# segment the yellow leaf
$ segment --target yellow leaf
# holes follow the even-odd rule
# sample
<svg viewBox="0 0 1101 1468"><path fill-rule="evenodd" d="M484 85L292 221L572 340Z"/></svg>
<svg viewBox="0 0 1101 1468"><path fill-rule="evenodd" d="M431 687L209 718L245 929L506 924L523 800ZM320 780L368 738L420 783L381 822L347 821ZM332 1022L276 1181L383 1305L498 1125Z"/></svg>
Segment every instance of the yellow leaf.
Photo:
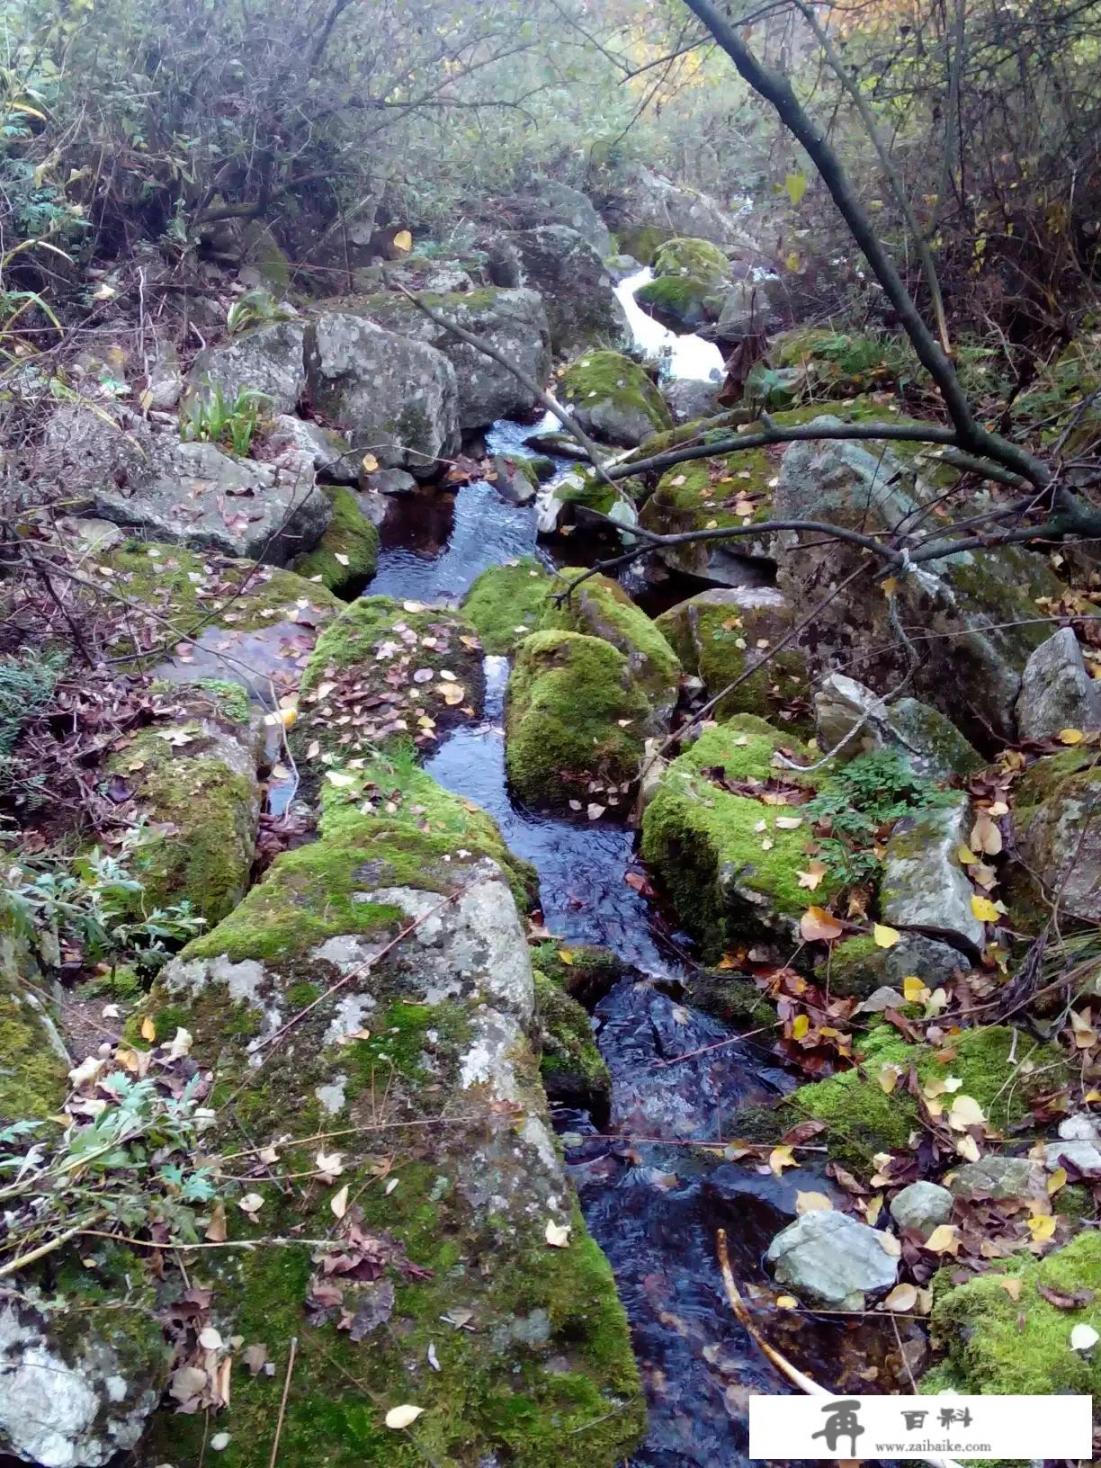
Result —
<svg viewBox="0 0 1101 1468"><path fill-rule="evenodd" d="M376 456L371 453L365 453L361 460L361 467L364 473L370 474L376 472L379 468L379 462Z"/></svg>
<svg viewBox="0 0 1101 1468"><path fill-rule="evenodd" d="M876 923L873 927L873 939L876 946L883 948L891 948L900 941L901 934L895 928L882 924Z"/></svg>
<svg viewBox="0 0 1101 1468"><path fill-rule="evenodd" d="M798 1308L798 1301L795 1296L787 1295L781 1295L776 1298L775 1303L777 1308L785 1310L793 1310Z"/></svg>
<svg viewBox="0 0 1101 1468"><path fill-rule="evenodd" d="M816 1211L832 1211L833 1207L832 1202L828 1196L819 1192L809 1191L797 1191L796 1198L796 1213L801 1214Z"/></svg>
<svg viewBox="0 0 1101 1468"><path fill-rule="evenodd" d="M819 861L812 861L807 868L797 872L798 886L812 891L817 889L823 878L827 875L828 869L826 865Z"/></svg>
<svg viewBox="0 0 1101 1468"><path fill-rule="evenodd" d="M1076 745L1082 742L1085 736L1082 730L1073 728L1064 728L1058 735L1059 741L1065 745Z"/></svg>
<svg viewBox="0 0 1101 1468"><path fill-rule="evenodd" d="M976 894L971 897L970 905L974 916L982 922L997 922L1000 914L998 909L989 898Z"/></svg>
<svg viewBox="0 0 1101 1468"><path fill-rule="evenodd" d="M154 1021L148 1016L143 1018L140 1029L141 1037L148 1042L153 1042L156 1038L156 1027Z"/></svg>
<svg viewBox="0 0 1101 1468"><path fill-rule="evenodd" d="M906 1002L923 1003L929 996L929 990L921 979L913 974L903 978L903 995Z"/></svg>
<svg viewBox="0 0 1101 1468"><path fill-rule="evenodd" d="M896 594L900 583L898 578L892 576L884 579L880 584L885 596L892 597Z"/></svg>
<svg viewBox="0 0 1101 1468"><path fill-rule="evenodd" d="M410 1404L403 1404L390 1409L386 1414L384 1419L386 1427L392 1430L401 1430L411 1425L424 1412L424 1408Z"/></svg>
<svg viewBox="0 0 1101 1468"><path fill-rule="evenodd" d="M772 1149L768 1160L770 1168L774 1175L781 1176L784 1168L798 1166L792 1146L788 1145L780 1145Z"/></svg>
<svg viewBox="0 0 1101 1468"><path fill-rule="evenodd" d="M923 1246L927 1251L937 1254L949 1253L955 1255L958 1251L960 1244L957 1226L945 1223L937 1226L930 1235Z"/></svg>
<svg viewBox="0 0 1101 1468"><path fill-rule="evenodd" d="M911 1312L917 1303L918 1296L916 1287L909 1283L900 1283L893 1288L883 1302L885 1308L893 1312Z"/></svg>
<svg viewBox="0 0 1101 1468"><path fill-rule="evenodd" d="M808 942L817 941L830 941L841 936L844 930L842 925L826 910L817 906L811 906L803 914L800 921L800 929L803 939Z"/></svg>
<svg viewBox="0 0 1101 1468"><path fill-rule="evenodd" d="M903 1068L896 1064L884 1064L879 1070L877 1078L879 1085L885 1094L891 1094L896 1088Z"/></svg>
<svg viewBox="0 0 1101 1468"><path fill-rule="evenodd" d="M1044 1243L1050 1241L1054 1235L1056 1224L1056 1219L1054 1215L1031 1215L1026 1221L1031 1234L1033 1243Z"/></svg>
<svg viewBox="0 0 1101 1468"><path fill-rule="evenodd" d="M1058 1167L1052 1172L1047 1181L1047 1191L1050 1197L1057 1193L1068 1182L1068 1175L1066 1171L1063 1167Z"/></svg>
<svg viewBox="0 0 1101 1468"><path fill-rule="evenodd" d="M797 208L806 193L808 182L806 174L799 172L786 174L784 188L792 205Z"/></svg>
<svg viewBox="0 0 1101 1468"><path fill-rule="evenodd" d="M575 954L573 950L566 948L558 949L558 957L560 961L568 966L572 965L575 960Z"/></svg>
<svg viewBox="0 0 1101 1468"><path fill-rule="evenodd" d="M970 1125L982 1125L985 1119L981 1106L974 1098L964 1094L958 1094L953 1098L948 1117L950 1127L955 1130L963 1130Z"/></svg>
<svg viewBox="0 0 1101 1468"><path fill-rule="evenodd" d="M978 864L979 859L969 847L961 843L957 850L957 858L961 865L968 866Z"/></svg>
<svg viewBox="0 0 1101 1468"><path fill-rule="evenodd" d="M808 1034L810 1027L810 1023L809 1016L805 1014L798 1014L792 1022L791 1036L795 1041L800 1041Z"/></svg>
<svg viewBox="0 0 1101 1468"><path fill-rule="evenodd" d="M795 273L799 270L801 263L801 258L797 251L792 250L785 256L785 265L789 272Z"/></svg>
<svg viewBox="0 0 1101 1468"><path fill-rule="evenodd" d="M987 1279L1001 1287L1013 1302L1019 1300L1023 1281L1018 1277L991 1275L987 1275Z"/></svg>
<svg viewBox="0 0 1101 1468"><path fill-rule="evenodd" d="M399 231L393 236L392 241L393 247L404 252L410 252L413 242L411 233L407 228Z"/></svg>
<svg viewBox="0 0 1101 1468"><path fill-rule="evenodd" d="M876 1194L865 1203L864 1208L865 1222L873 1228L877 1222L883 1207L884 1199L883 1194Z"/></svg>

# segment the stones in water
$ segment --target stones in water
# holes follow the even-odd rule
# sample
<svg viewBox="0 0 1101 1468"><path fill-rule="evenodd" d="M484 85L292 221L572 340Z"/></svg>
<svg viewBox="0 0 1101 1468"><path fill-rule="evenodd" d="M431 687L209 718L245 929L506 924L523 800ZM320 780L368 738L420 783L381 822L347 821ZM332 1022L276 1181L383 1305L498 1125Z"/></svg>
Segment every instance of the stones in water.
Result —
<svg viewBox="0 0 1101 1468"><path fill-rule="evenodd" d="M951 1215L954 1201L952 1193L945 1187L927 1180L919 1180L901 1189L890 1202L890 1215L901 1230L915 1232L922 1240L927 1239L937 1226L948 1221Z"/></svg>
<svg viewBox="0 0 1101 1468"><path fill-rule="evenodd" d="M383 468L404 468L421 479L434 476L441 460L453 457L461 444L457 380L450 360L431 345L385 330L362 317L344 312L325 312L309 324L304 345L310 404L347 434L356 448L370 451Z"/></svg>
<svg viewBox="0 0 1101 1468"><path fill-rule="evenodd" d="M841 1212L821 1210L806 1213L774 1238L765 1255L778 1283L787 1285L808 1302L842 1310L864 1310L867 1297L891 1288L897 1278L898 1255L888 1251L884 1234Z"/></svg>
<svg viewBox="0 0 1101 1468"><path fill-rule="evenodd" d="M635 447L651 433L672 427L672 420L660 392L643 368L618 352L599 350L585 353L568 366L560 381L561 397L584 431L603 442L624 447Z"/></svg>
<svg viewBox="0 0 1101 1468"><path fill-rule="evenodd" d="M693 379L676 379L662 385L661 391L672 417L674 424L679 425L716 415L720 412L719 395L721 388L718 382Z"/></svg>
<svg viewBox="0 0 1101 1468"><path fill-rule="evenodd" d="M897 943L886 949L876 944L870 935L847 938L832 945L828 958L816 965L817 980L834 995L867 999L882 987L899 993L907 977L916 976L932 991L949 982L957 972L969 969L972 962L959 949L916 933L904 932Z"/></svg>
<svg viewBox="0 0 1101 1468"><path fill-rule="evenodd" d="M1016 710L1020 737L1024 739L1046 739L1068 728L1090 730L1101 727L1101 684L1089 676L1078 640L1070 627L1059 630L1039 646L1030 656L1025 666Z"/></svg>
<svg viewBox="0 0 1101 1468"><path fill-rule="evenodd" d="M553 583L543 566L533 557L522 557L517 561L487 568L477 577L462 603L463 612L475 626L486 652L491 655L510 655L519 641L542 626L548 595Z"/></svg>
<svg viewBox="0 0 1101 1468"><path fill-rule="evenodd" d="M689 332L718 316L723 291L729 278L729 263L723 251L707 241L697 238L675 237L659 246L653 258L653 279L642 286L634 296L638 303L676 331Z"/></svg>
<svg viewBox="0 0 1101 1468"><path fill-rule="evenodd" d="M349 598L363 590L377 570L380 542L379 530L365 512L361 497L346 485L324 490L332 507L331 519L321 539L313 549L295 560L292 570L306 579L320 578L321 584L337 595Z"/></svg>
<svg viewBox="0 0 1101 1468"><path fill-rule="evenodd" d="M199 351L187 376L187 393L192 396L205 396L217 391L228 405L232 405L243 392L255 392L265 395L268 411L278 414L293 414L305 391L304 340L306 332L306 320L297 317L266 324L228 338L222 344Z"/></svg>

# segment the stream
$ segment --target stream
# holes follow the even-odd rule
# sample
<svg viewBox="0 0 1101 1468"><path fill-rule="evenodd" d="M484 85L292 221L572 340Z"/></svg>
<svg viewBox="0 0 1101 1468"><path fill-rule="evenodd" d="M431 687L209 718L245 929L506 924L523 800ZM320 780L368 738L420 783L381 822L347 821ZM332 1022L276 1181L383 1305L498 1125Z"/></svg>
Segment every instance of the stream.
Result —
<svg viewBox="0 0 1101 1468"><path fill-rule="evenodd" d="M606 947L629 971L596 1005L592 1025L614 1083L606 1132L585 1112L558 1108L555 1119L590 1230L609 1258L629 1317L651 1414L648 1438L631 1462L637 1468L684 1468L747 1463L749 1395L789 1390L730 1311L716 1259L715 1229L727 1228L737 1278L767 1285L760 1259L771 1236L791 1218L796 1188L829 1192L833 1186L823 1175L801 1168L776 1179L686 1144L721 1140L737 1104L772 1097L793 1085L764 1050L737 1038L723 1024L681 1002L689 973L657 943L652 906L626 879L634 864L635 832L624 822L581 823L527 810L511 800L505 776L503 718L508 659L487 656L485 718L452 732L425 767L444 787L479 804L495 818L509 847L538 870L544 926L558 940ZM387 517L379 568L367 592L455 606L482 570L528 553L554 564L536 541L535 510L508 505L485 480L449 492L408 497ZM837 1389L856 1390L889 1346L873 1332L788 1311L776 1343L821 1382ZM694 336L674 336L638 308L632 292L651 276L647 269L620 282L617 291L640 346L659 357L668 376L705 378L722 367L718 349ZM522 455L525 438L558 424L550 416L541 424L495 423L486 436L490 451Z"/></svg>

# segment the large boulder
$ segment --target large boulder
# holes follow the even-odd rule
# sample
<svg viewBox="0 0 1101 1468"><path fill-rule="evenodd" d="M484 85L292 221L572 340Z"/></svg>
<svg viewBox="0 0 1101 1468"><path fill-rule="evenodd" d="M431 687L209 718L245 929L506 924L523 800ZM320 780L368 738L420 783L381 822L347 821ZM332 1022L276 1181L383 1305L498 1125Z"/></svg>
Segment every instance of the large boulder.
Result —
<svg viewBox="0 0 1101 1468"><path fill-rule="evenodd" d="M64 1101L70 1060L53 1020L41 998L24 979L38 973L32 964L28 969L24 939L9 929L12 921L6 915L0 919L0 1034L3 1038L4 1056L0 1072L0 1130L20 1121L40 1122L57 1113Z"/></svg>
<svg viewBox="0 0 1101 1468"><path fill-rule="evenodd" d="M559 355L572 354L598 344L618 348L629 345L631 338L626 316L613 291L613 283L600 256L579 234L563 225L549 225L509 234L506 241L519 259L520 282L542 295L550 328L552 349Z"/></svg>
<svg viewBox="0 0 1101 1468"><path fill-rule="evenodd" d="M55 412L45 432L51 462L73 498L88 500L96 515L122 526L136 527L163 541L281 564L297 551L317 543L331 516L328 501L316 486L312 458L303 454L285 455L278 464L237 457L206 441L182 442L175 432L156 432L141 419L115 422L80 405L66 405Z"/></svg>
<svg viewBox="0 0 1101 1468"><path fill-rule="evenodd" d="M946 716L928 704L906 697L887 702L845 674L833 673L823 679L814 697L818 743L824 751L836 752L837 758L846 761L874 750L889 749L896 751L919 775L939 779L972 776L985 762Z"/></svg>
<svg viewBox="0 0 1101 1468"><path fill-rule="evenodd" d="M124 791L135 800L148 834L134 855L134 872L142 881L144 911L184 902L209 925L217 923L233 909L247 891L254 858L260 810L256 737L246 708L238 709L234 700L198 686L181 697L172 717L146 727L109 760L112 799Z"/></svg>
<svg viewBox="0 0 1101 1468"><path fill-rule="evenodd" d="M506 200L506 206L524 228L551 225L563 225L579 234L603 260L612 253L612 240L610 231L588 196L579 190L554 180L532 180L524 193Z"/></svg>
<svg viewBox="0 0 1101 1468"><path fill-rule="evenodd" d="M742 233L730 214L710 195L676 183L650 169L640 166L621 185L616 211L615 226L623 238L640 227L648 227L665 232L669 235L703 239L718 245L727 244L740 238Z"/></svg>
<svg viewBox="0 0 1101 1468"><path fill-rule="evenodd" d="M1101 727L1101 683L1092 679L1087 671L1080 645L1072 629L1068 627L1060 629L1034 650L1025 666L1016 711L1020 736L1024 739L1044 739L1058 734L1065 729L1095 730Z"/></svg>
<svg viewBox="0 0 1101 1468"><path fill-rule="evenodd" d="M1101 770L1094 751L1080 746L1041 759L1034 763L1016 788L1013 821L1017 849L1028 881L1038 887L1040 896L1057 904L1059 912L1089 923L1101 922L1101 793Z"/></svg>
<svg viewBox="0 0 1101 1468"><path fill-rule="evenodd" d="M519 800L534 806L565 805L570 799L581 805L595 805L599 815L612 797L618 803L638 774L651 708L649 699L633 676L628 658L609 642L577 632L548 630L535 633L520 642L508 689L506 728L506 766L510 783Z"/></svg>
<svg viewBox="0 0 1101 1468"><path fill-rule="evenodd" d="M598 350L584 354L568 366L560 380L560 396L580 425L589 435L606 443L626 447L635 447L652 433L672 427L672 420L659 389L641 366L616 351Z"/></svg>
<svg viewBox="0 0 1101 1468"><path fill-rule="evenodd" d="M886 1235L848 1215L832 1210L815 1210L803 1215L779 1233L770 1244L766 1256L778 1283L788 1286L809 1303L842 1310L864 1310L866 1293L877 1294L890 1288L897 1278L899 1251L889 1249Z"/></svg>
<svg viewBox="0 0 1101 1468"><path fill-rule="evenodd" d="M340 309L365 317L389 331L426 343L444 354L455 367L458 392L459 422L463 429L481 428L502 417L521 417L535 406L536 398L508 369L434 322L407 297L392 292L352 298L340 304ZM424 301L432 310L496 348L541 388L550 374L550 330L541 296L534 290L487 287L462 293L424 294Z"/></svg>
<svg viewBox="0 0 1101 1468"><path fill-rule="evenodd" d="M307 324L300 317L270 323L231 337L222 343L199 352L188 374L187 387L191 394L200 396L219 391L226 404L233 404L242 392L262 393L269 401L270 411L277 414L292 414L305 390L304 341Z"/></svg>
<svg viewBox="0 0 1101 1468"><path fill-rule="evenodd" d="M455 455L461 440L456 372L446 356L431 345L384 330L362 317L342 312L325 312L310 324L306 337L308 392L311 405L348 434L356 448L370 452L382 466L404 468L421 477L431 477L441 460Z"/></svg>
<svg viewBox="0 0 1101 1468"><path fill-rule="evenodd" d="M336 594L349 598L360 593L377 571L380 546L379 529L367 512L369 505L364 497L344 485L323 490L332 508L332 517L323 535L313 550L296 559L292 567L298 575L311 580L315 578Z"/></svg>
<svg viewBox="0 0 1101 1468"><path fill-rule="evenodd" d="M581 1468L629 1457L644 1429L644 1410L624 1313L607 1263L588 1235L555 1146L529 1034L536 1009L527 941L496 840L486 840L487 819L437 788L396 813L323 815L321 840L282 855L226 922L190 946L162 972L147 1009L159 1031L180 1022L193 1034L192 1057L235 1097L232 1114L258 1146L276 1142L287 1173L317 1175L318 1134L337 1133L322 1145L330 1178L284 1196L258 1169L249 1188L263 1200L255 1223L238 1214L233 1237L257 1240L257 1250L213 1253L206 1265L223 1337L264 1342L274 1374L235 1372L232 1399L216 1419L237 1462L267 1461L273 1417L280 1411L282 1451L290 1463L316 1459L319 1442L331 1468L440 1462L549 1461ZM197 1462L208 1426L203 1417L164 1413L153 1426L148 1461ZM387 1412L409 1402L423 1410L404 1434L386 1427ZM274 1232L304 1241L273 1249L262 1242ZM293 1336L297 1343L293 1383L283 1396Z"/></svg>
<svg viewBox="0 0 1101 1468"><path fill-rule="evenodd" d="M729 262L721 250L702 239L674 238L659 246L653 261L653 279L636 291L636 299L640 305L677 331L692 331L706 321L715 319L718 314L729 273Z"/></svg>
<svg viewBox="0 0 1101 1468"><path fill-rule="evenodd" d="M510 655L520 640L540 628L553 582L543 566L534 557L523 557L517 561L487 568L474 582L462 604L463 613L474 625L488 655Z"/></svg>
<svg viewBox="0 0 1101 1468"><path fill-rule="evenodd" d="M1060 595L1061 585L1041 558L1014 546L981 552L963 552L924 564L899 579L893 598L886 596L875 576L861 576L845 594L833 596L808 629L804 643L820 667L845 665L845 671L880 693L897 684L912 663L897 627L921 629L912 692L938 707L980 748L1015 736L1014 710L1027 657L1045 636L1037 617L1037 598ZM936 461L916 455L880 444L821 440L792 443L784 453L771 510L777 519L824 521L867 534L902 533L924 524L923 513L940 495L934 479ZM812 532L785 531L774 537L780 584L796 605L813 607L863 563L867 552ZM823 416L813 421L837 428L842 420Z"/></svg>
<svg viewBox="0 0 1101 1468"><path fill-rule="evenodd" d="M984 945L984 926L971 909L973 889L959 858L960 847L966 845L971 824L970 801L964 793L944 797L945 803L898 823L887 842L880 896L880 909L885 923L954 945L977 957Z"/></svg>
<svg viewBox="0 0 1101 1468"><path fill-rule="evenodd" d="M739 712L783 718L801 728L807 724L808 681L805 655L792 643L775 651L794 623L788 602L775 587L742 587L710 589L674 606L657 617L657 624L678 654L685 669L701 678L708 700L738 682L716 705L713 716L721 720ZM769 661L743 678L750 666L768 655Z"/></svg>

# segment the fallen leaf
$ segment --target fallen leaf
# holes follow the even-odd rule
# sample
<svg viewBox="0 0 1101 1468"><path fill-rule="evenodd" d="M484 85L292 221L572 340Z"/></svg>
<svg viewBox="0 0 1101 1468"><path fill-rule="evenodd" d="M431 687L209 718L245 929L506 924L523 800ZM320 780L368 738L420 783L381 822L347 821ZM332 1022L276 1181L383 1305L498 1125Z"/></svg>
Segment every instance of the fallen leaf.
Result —
<svg viewBox="0 0 1101 1468"><path fill-rule="evenodd" d="M1101 1335L1091 1326L1085 1323L1079 1323L1074 1326L1070 1333L1070 1344L1072 1349L1078 1351L1089 1351L1101 1340Z"/></svg>
<svg viewBox="0 0 1101 1468"><path fill-rule="evenodd" d="M833 1211L833 1204L830 1198L823 1193L812 1191L797 1191L795 1205L797 1214L802 1214L815 1211Z"/></svg>
<svg viewBox="0 0 1101 1468"><path fill-rule="evenodd" d="M418 1406L410 1404L404 1404L390 1409L386 1414L384 1419L386 1427L393 1430L399 1430L409 1427L423 1413L424 1409Z"/></svg>
<svg viewBox="0 0 1101 1468"><path fill-rule="evenodd" d="M361 467L366 474L375 473L379 468L379 462L374 454L370 453L365 453L361 460Z"/></svg>
<svg viewBox="0 0 1101 1468"><path fill-rule="evenodd" d="M900 941L901 935L895 928L882 924L876 923L873 927L873 940L876 946L887 949L894 946Z"/></svg>
<svg viewBox="0 0 1101 1468"><path fill-rule="evenodd" d="M328 1182L333 1180L343 1172L343 1154L339 1152L327 1153L321 1148L316 1155L315 1162L322 1181Z"/></svg>
<svg viewBox="0 0 1101 1468"><path fill-rule="evenodd" d="M544 1233L545 1241L550 1247L559 1248L568 1248L571 1229L570 1225L559 1224L552 1220L548 1220Z"/></svg>
<svg viewBox="0 0 1101 1468"><path fill-rule="evenodd" d="M263 1206L264 1200L263 1196L255 1193L248 1193L239 1200L238 1205L241 1210L250 1216L254 1216L259 1210Z"/></svg>
<svg viewBox="0 0 1101 1468"><path fill-rule="evenodd" d="M993 1276L987 1276L993 1282L1000 1286L1013 1301L1019 1300L1022 1286L1021 1278L1009 1276Z"/></svg>
<svg viewBox="0 0 1101 1468"><path fill-rule="evenodd" d="M885 1309L894 1312L911 1312L917 1304L918 1294L915 1285L908 1283L900 1283L893 1288L883 1302Z"/></svg>
<svg viewBox="0 0 1101 1468"><path fill-rule="evenodd" d="M784 1167L794 1167L799 1165L794 1155L793 1147L789 1145L779 1145L770 1152L768 1162L770 1169L774 1175L781 1177Z"/></svg>
<svg viewBox="0 0 1101 1468"><path fill-rule="evenodd" d="M207 1241L215 1243L225 1242L227 1235L226 1216L224 1206L221 1202L216 1202L212 1208L210 1220L205 1231L204 1236Z"/></svg>
<svg viewBox="0 0 1101 1468"><path fill-rule="evenodd" d="M903 978L903 995L906 1002L911 1003L923 1003L928 999L930 992L922 980L913 974Z"/></svg>
<svg viewBox="0 0 1101 1468"><path fill-rule="evenodd" d="M212 1326L207 1326L200 1333L198 1337L198 1344L205 1350L217 1350L222 1347L223 1341L219 1331Z"/></svg>
<svg viewBox="0 0 1101 1468"><path fill-rule="evenodd" d="M343 1218L347 1210L349 1193L349 1185L345 1184L330 1200L330 1210L338 1220Z"/></svg>
<svg viewBox="0 0 1101 1468"><path fill-rule="evenodd" d="M154 1021L148 1016L143 1018L140 1028L141 1037L148 1042L153 1042L156 1038L156 1027Z"/></svg>
<svg viewBox="0 0 1101 1468"><path fill-rule="evenodd" d="M948 1118L949 1125L955 1130L963 1130L968 1126L985 1124L985 1118L979 1103L971 1097L964 1094L957 1094L952 1101Z"/></svg>
<svg viewBox="0 0 1101 1468"><path fill-rule="evenodd" d="M973 915L981 922L998 922L1000 915L999 910L990 899L974 893L971 898L970 904Z"/></svg>
<svg viewBox="0 0 1101 1468"><path fill-rule="evenodd" d="M805 942L830 941L842 936L844 927L827 911L821 907L811 906L803 914L800 920L800 932Z"/></svg>
<svg viewBox="0 0 1101 1468"><path fill-rule="evenodd" d="M810 1023L809 1016L805 1014L798 1014L792 1022L791 1034L791 1038L796 1041L800 1041L808 1034L810 1027Z"/></svg>
<svg viewBox="0 0 1101 1468"><path fill-rule="evenodd" d="M785 1310L793 1310L798 1308L798 1301L796 1297L784 1294L776 1297L775 1304L777 1308Z"/></svg>
<svg viewBox="0 0 1101 1468"><path fill-rule="evenodd" d="M1040 1244L1048 1242L1053 1238L1056 1226L1056 1218L1052 1215L1030 1215L1026 1221L1034 1244Z"/></svg>
<svg viewBox="0 0 1101 1468"><path fill-rule="evenodd" d="M1065 745L1076 745L1082 742L1085 736L1082 730L1074 728L1065 728L1059 732L1058 740Z"/></svg>
<svg viewBox="0 0 1101 1468"><path fill-rule="evenodd" d="M1001 832L986 810L980 810L977 815L970 834L970 845L975 851L990 855L996 855L1001 852L1003 846Z"/></svg>
<svg viewBox="0 0 1101 1468"><path fill-rule="evenodd" d="M955 1255L960 1248L959 1230L956 1225L944 1223L936 1227L925 1242L923 1246L927 1251L936 1254L948 1253Z"/></svg>
<svg viewBox="0 0 1101 1468"><path fill-rule="evenodd" d="M820 861L812 861L806 869L797 871L798 883L799 887L815 891L828 872L828 867Z"/></svg>
<svg viewBox="0 0 1101 1468"><path fill-rule="evenodd" d="M1047 1193L1052 1196L1068 1183L1068 1175L1065 1168L1060 1166L1053 1171L1047 1180Z"/></svg>

